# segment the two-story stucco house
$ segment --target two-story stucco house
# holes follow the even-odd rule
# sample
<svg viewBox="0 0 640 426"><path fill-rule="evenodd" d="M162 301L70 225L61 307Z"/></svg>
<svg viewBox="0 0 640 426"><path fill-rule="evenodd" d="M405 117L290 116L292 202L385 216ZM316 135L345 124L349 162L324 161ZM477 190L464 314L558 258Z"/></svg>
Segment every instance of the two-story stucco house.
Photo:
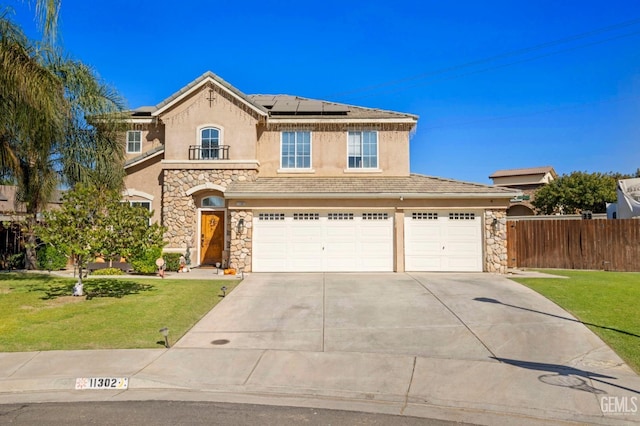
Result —
<svg viewBox="0 0 640 426"><path fill-rule="evenodd" d="M419 175L410 173L409 142L418 120L415 115L280 95L246 95L209 71L156 106L140 108L131 112L130 127L125 139L127 157L124 199L154 209L154 218L167 227L167 252L184 252L189 246L194 266L219 263L249 272L324 271L506 271L506 210L515 190Z"/></svg>
<svg viewBox="0 0 640 426"><path fill-rule="evenodd" d="M495 186L517 189L523 192L523 196L519 196L511 200L512 204L507 211L508 216L525 216L534 215L534 208L532 202L535 196L536 191L541 187L550 183L558 177L552 166L544 166L542 167L527 168L504 170L498 170L489 176Z"/></svg>

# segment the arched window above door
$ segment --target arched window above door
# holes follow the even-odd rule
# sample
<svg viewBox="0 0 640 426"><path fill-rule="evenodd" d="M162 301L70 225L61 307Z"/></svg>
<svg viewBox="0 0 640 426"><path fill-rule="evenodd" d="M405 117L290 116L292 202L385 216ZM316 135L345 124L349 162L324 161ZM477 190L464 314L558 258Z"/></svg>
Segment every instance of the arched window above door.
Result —
<svg viewBox="0 0 640 426"><path fill-rule="evenodd" d="M223 207L225 206L225 202L224 198L216 196L210 196L202 199L201 207Z"/></svg>

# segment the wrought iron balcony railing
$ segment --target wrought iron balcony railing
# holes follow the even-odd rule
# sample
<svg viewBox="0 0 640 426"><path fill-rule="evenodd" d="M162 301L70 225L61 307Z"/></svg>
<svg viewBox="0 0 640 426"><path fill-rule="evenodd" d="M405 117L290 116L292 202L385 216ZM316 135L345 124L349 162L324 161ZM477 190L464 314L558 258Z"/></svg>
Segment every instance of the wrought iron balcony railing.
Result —
<svg viewBox="0 0 640 426"><path fill-rule="evenodd" d="M204 147L200 145L190 145L189 148L189 160L229 160L229 145L221 145L209 147Z"/></svg>

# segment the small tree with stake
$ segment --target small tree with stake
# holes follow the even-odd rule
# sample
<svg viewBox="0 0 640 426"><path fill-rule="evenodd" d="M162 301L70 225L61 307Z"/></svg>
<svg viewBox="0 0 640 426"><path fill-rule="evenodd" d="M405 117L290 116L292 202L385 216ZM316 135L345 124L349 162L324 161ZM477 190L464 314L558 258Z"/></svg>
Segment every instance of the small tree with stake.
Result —
<svg viewBox="0 0 640 426"><path fill-rule="evenodd" d="M80 185L73 190L66 193L63 197L63 202L59 210L44 212L43 221L37 230L37 234L44 242L57 247L66 247L68 254L79 268L79 284L82 285L83 268L87 261L96 251L104 235L103 231L105 216L103 212L106 194L88 187Z"/></svg>
<svg viewBox="0 0 640 426"><path fill-rule="evenodd" d="M65 247L67 252L79 269L79 279L78 284L82 286L83 269L89 259L99 253L129 256L139 253L151 247L162 247L163 228L157 224L149 225L150 211L121 203L118 192L112 191L102 191L97 188L83 185L79 185L64 195L61 209L46 212L42 223L38 228L38 234L41 240L57 247Z"/></svg>

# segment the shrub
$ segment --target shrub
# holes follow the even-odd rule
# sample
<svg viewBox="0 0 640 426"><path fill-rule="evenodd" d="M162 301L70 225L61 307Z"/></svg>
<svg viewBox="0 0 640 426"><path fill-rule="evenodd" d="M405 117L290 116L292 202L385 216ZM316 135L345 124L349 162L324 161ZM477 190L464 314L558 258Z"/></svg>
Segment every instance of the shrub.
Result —
<svg viewBox="0 0 640 426"><path fill-rule="evenodd" d="M22 252L14 254L8 256L8 263L9 269L24 269L25 263L25 253L23 252Z"/></svg>
<svg viewBox="0 0 640 426"><path fill-rule="evenodd" d="M39 270L59 270L64 269L67 265L68 259L63 250L51 245L46 245L39 248L37 252L37 265Z"/></svg>
<svg viewBox="0 0 640 426"><path fill-rule="evenodd" d="M99 275L123 275L126 273L121 270L122 269L116 268L107 268L103 269L100 269L93 272L92 274Z"/></svg>
<svg viewBox="0 0 640 426"><path fill-rule="evenodd" d="M164 261L165 259L166 270L171 271L178 271L179 267L180 267L179 260L179 259L181 255L180 253L164 253L163 255Z"/></svg>
<svg viewBox="0 0 640 426"><path fill-rule="evenodd" d="M142 253L142 255L135 257L131 259L131 264L136 272L140 274L146 274L148 275L156 273L158 268L155 262L162 254L162 249L159 247L155 247L147 250Z"/></svg>

